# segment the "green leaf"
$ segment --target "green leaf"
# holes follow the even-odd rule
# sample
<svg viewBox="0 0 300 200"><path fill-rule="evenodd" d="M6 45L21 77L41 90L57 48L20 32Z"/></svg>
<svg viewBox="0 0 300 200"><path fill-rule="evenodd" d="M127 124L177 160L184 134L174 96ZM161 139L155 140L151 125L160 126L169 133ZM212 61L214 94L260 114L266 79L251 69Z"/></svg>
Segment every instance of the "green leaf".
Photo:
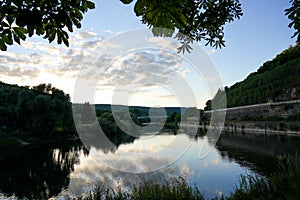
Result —
<svg viewBox="0 0 300 200"><path fill-rule="evenodd" d="M23 35L27 33L26 29L25 29L21 27L14 27L13 30L19 35L23 34Z"/></svg>
<svg viewBox="0 0 300 200"><path fill-rule="evenodd" d="M6 35L2 35L3 42L7 44L12 45L13 44L13 40L12 39L10 34L10 36Z"/></svg>
<svg viewBox="0 0 300 200"><path fill-rule="evenodd" d="M57 43L60 44L62 43L62 36L61 32L57 32Z"/></svg>
<svg viewBox="0 0 300 200"><path fill-rule="evenodd" d="M140 16L143 15L144 11L143 13L144 9L143 1L142 0L138 0L135 4L134 9L134 13L135 11L136 16Z"/></svg>
<svg viewBox="0 0 300 200"><path fill-rule="evenodd" d="M40 27L37 27L36 29L36 33L37 35L41 35L44 34L45 30Z"/></svg>
<svg viewBox="0 0 300 200"><path fill-rule="evenodd" d="M14 18L12 17L7 17L6 19L10 25L14 22Z"/></svg>
<svg viewBox="0 0 300 200"><path fill-rule="evenodd" d="M77 19L81 20L83 17L82 13L78 10L75 10L75 15Z"/></svg>
<svg viewBox="0 0 300 200"><path fill-rule="evenodd" d="M67 32L63 30L62 29L62 34L67 40L69 37L69 36Z"/></svg>
<svg viewBox="0 0 300 200"><path fill-rule="evenodd" d="M48 39L50 43L55 39L56 34L55 29L51 34L50 32Z"/></svg>
<svg viewBox="0 0 300 200"><path fill-rule="evenodd" d="M69 31L72 32L73 32L73 24L70 18L68 17L66 20L66 25Z"/></svg>
<svg viewBox="0 0 300 200"><path fill-rule="evenodd" d="M72 20L74 24L77 28L81 28L81 24L79 20L78 21L75 17L71 17Z"/></svg>
<svg viewBox="0 0 300 200"><path fill-rule="evenodd" d="M64 43L68 48L69 46L69 42L67 38L63 37L62 38Z"/></svg>
<svg viewBox="0 0 300 200"><path fill-rule="evenodd" d="M86 1L87 7L90 9L95 9L95 4L94 3L90 1Z"/></svg>
<svg viewBox="0 0 300 200"><path fill-rule="evenodd" d="M7 49L7 47L1 38L0 39L0 48L2 51L6 51Z"/></svg>
<svg viewBox="0 0 300 200"><path fill-rule="evenodd" d="M28 33L29 37L33 36L34 32L34 27L32 25L28 25Z"/></svg>
<svg viewBox="0 0 300 200"><path fill-rule="evenodd" d="M24 34L20 34L18 35L20 39L21 38L24 42L26 38L26 36Z"/></svg>
<svg viewBox="0 0 300 200"><path fill-rule="evenodd" d="M12 36L14 37L14 41L18 43L20 46L20 38L15 34Z"/></svg>
<svg viewBox="0 0 300 200"><path fill-rule="evenodd" d="M10 27L10 25L4 21L2 21L1 24L1 26L6 27Z"/></svg>
<svg viewBox="0 0 300 200"><path fill-rule="evenodd" d="M124 4L129 4L134 0L119 0Z"/></svg>

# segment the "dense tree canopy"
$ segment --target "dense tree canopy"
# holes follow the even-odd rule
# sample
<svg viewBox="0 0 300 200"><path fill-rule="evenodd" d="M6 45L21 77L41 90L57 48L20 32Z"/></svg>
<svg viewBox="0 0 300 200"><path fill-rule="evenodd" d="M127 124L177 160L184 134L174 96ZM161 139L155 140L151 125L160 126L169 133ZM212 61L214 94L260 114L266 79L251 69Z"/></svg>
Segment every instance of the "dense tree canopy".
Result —
<svg viewBox="0 0 300 200"><path fill-rule="evenodd" d="M20 87L16 85L11 85L0 82L0 128L4 128L4 130L18 130L25 131L36 134L36 136L50 136L54 133L74 133L75 129L72 117L72 113L70 100L70 96L64 93L63 91L51 86L51 84L41 84L30 89L27 87Z"/></svg>
<svg viewBox="0 0 300 200"><path fill-rule="evenodd" d="M191 48L189 44L194 41L206 40L206 45L212 46L218 48L225 46L224 35L224 25L242 16L242 12L240 0L135 0L134 11L137 16L141 18L141 22L150 28L155 36L174 37L178 39L182 45L177 50L183 52L187 51L190 52ZM43 37L52 43L56 38L58 44L64 43L67 47L69 44L69 36L67 31L72 32L74 26L80 28L84 13L91 9L95 8L95 4L89 0L34 0L5 0L0 2L0 49L6 51L7 45L11 45L15 42L20 44L20 40L25 40L28 35L30 37L35 34ZM293 36L300 40L300 0L291 0L291 7L285 10L285 13L291 21L288 27L296 29ZM130 4L134 0L119 0L125 4ZM179 33L173 35L176 29Z"/></svg>

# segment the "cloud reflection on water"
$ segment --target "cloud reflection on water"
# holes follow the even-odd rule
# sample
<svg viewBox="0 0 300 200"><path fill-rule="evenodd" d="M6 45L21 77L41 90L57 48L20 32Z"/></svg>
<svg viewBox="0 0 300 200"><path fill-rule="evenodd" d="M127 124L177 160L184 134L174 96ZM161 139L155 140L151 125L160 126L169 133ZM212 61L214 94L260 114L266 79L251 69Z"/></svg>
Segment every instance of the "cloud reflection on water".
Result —
<svg viewBox="0 0 300 200"><path fill-rule="evenodd" d="M192 143L191 147L175 162L162 169L146 173L134 173L124 172L138 169L142 169L146 171L150 168L160 166L169 161L169 154L161 154L160 157L153 157L143 153L146 151L151 151L151 147L161 147L164 143L161 136L153 136L153 140L136 139L133 143L120 145L114 152L103 152L102 150L92 147L89 156L80 155L80 164L75 165L74 171L71 175L71 179L68 189L62 192L60 196L75 195L86 193L90 190L97 184L104 185L105 188L121 189L123 191L130 191L131 188L138 185L146 180L150 180L157 183L169 183L176 178L180 176L185 178L191 185L195 184L203 192L205 196L211 198L225 192L231 191L232 187L237 180L238 175L248 173L249 171L235 163L223 158L214 147L212 151L208 140L205 136L195 141L193 137L184 134L180 134L176 136L170 135L165 135L165 137L178 137L183 143L188 141ZM135 147L139 147L138 152L142 153L146 156L133 159L128 159L124 153L125 150L131 150ZM111 163L122 166L123 172L114 169L106 163ZM196 156L201 151L210 151L205 158L200 159Z"/></svg>

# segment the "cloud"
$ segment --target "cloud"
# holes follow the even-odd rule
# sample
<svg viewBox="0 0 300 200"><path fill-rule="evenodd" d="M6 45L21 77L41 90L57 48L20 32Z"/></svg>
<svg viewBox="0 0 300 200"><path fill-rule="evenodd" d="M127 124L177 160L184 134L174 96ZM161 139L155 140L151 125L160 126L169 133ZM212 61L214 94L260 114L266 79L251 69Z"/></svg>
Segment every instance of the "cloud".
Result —
<svg viewBox="0 0 300 200"><path fill-rule="evenodd" d="M209 50L208 53L207 51L208 55L213 55L217 53L218 51L215 49L211 49L213 50Z"/></svg>
<svg viewBox="0 0 300 200"><path fill-rule="evenodd" d="M109 77L108 81L112 82L117 85L132 85L130 84L141 85L153 82L155 83L166 84L173 78L178 77L177 73L180 73L182 69L180 67L182 63L180 58L174 55L173 56L166 52L159 51L153 50L145 50L141 51L137 50L137 51L127 54L112 63L111 67L107 70L105 75ZM98 62L103 62L100 58Z"/></svg>
<svg viewBox="0 0 300 200"><path fill-rule="evenodd" d="M85 40L97 37L98 34L94 32L88 31L81 31L77 33L74 35L75 38L81 40Z"/></svg>
<svg viewBox="0 0 300 200"><path fill-rule="evenodd" d="M38 50L47 55L50 55L55 56L60 55L62 50L61 47L57 46L54 46L42 43L38 43L34 45L34 49Z"/></svg>
<svg viewBox="0 0 300 200"><path fill-rule="evenodd" d="M101 31L104 33L113 34L114 32L113 31L108 29L108 30Z"/></svg>
<svg viewBox="0 0 300 200"><path fill-rule="evenodd" d="M14 70L18 73L20 73L21 71L22 75L23 76L36 77L39 75L40 71L40 70L37 69L33 70L23 70L19 68L16 70Z"/></svg>
<svg viewBox="0 0 300 200"><path fill-rule="evenodd" d="M1 75L12 77L19 77L26 76L30 78L34 78L38 76L40 72L40 70L38 69L24 69L19 67L15 68L4 66L0 65L0 69Z"/></svg>
<svg viewBox="0 0 300 200"><path fill-rule="evenodd" d="M9 65L13 65L25 62L27 61L26 57L22 56L23 55L10 53L6 55L1 55L0 53L0 59L2 64Z"/></svg>
<svg viewBox="0 0 300 200"><path fill-rule="evenodd" d="M176 50L176 43L172 41L162 38L153 38L149 37L145 39L152 47L132 49L132 46L126 48L121 40L105 40L95 32L89 31L84 31L70 34L70 47L68 48L62 45L49 44L45 41L41 42L36 42L29 40L22 42L23 51L9 52L1 52L0 55L2 76L5 75L7 81L16 81L8 78L11 77L27 80L26 84L34 83L38 80L44 81L38 78L39 74L45 77L51 73L55 79L53 82L62 82L73 77L74 81L79 79L85 81L89 84L96 84L95 88L100 91L104 89L107 93L110 89L104 86L110 86L110 88L117 88L117 90L110 90L111 94L114 91L127 92L131 94L138 88L142 88L150 85L155 86L164 86L167 88L179 80L183 80L188 79L188 74L192 72L186 67L183 59L176 52L168 50L172 48ZM160 96L165 99L169 98L170 94L162 94L160 95L152 93L156 98ZM63 88L68 94L75 88ZM151 93L150 89L142 91L145 93Z"/></svg>
<svg viewBox="0 0 300 200"><path fill-rule="evenodd" d="M144 173L132 173L124 172L113 169L113 167L108 165L104 162L102 162L95 157L90 155L86 157L82 155L80 159L81 161L80 165L76 165L72 174L72 178L69 185L68 189L64 190L59 196L63 196L68 197L69 194L79 195L83 193L87 193L95 184L102 185L106 188L116 189L120 189L123 191L130 191L133 187L142 183L146 180L150 180L155 183L159 183L163 182L165 183L169 182L180 174L179 169L175 167L170 167L160 170L152 172ZM115 165L117 165L125 170L128 169L142 168L146 170L153 165L161 164L162 160L158 159L145 157L140 160L136 160L136 162L131 161L125 158L120 157L116 158L113 154L107 155L97 151L98 156L103 160L111 158L114 159ZM96 153L93 149L92 151Z"/></svg>
<svg viewBox="0 0 300 200"><path fill-rule="evenodd" d="M119 147L119 151L133 153L146 153L152 153L157 152L163 149L169 147L172 142L175 137L170 136L169 138L173 138L170 140L165 140L165 137L163 136L159 136L159 135L154 137L151 135L148 137L143 137L142 139L134 141L134 143L130 145L124 145ZM162 163L157 163L157 166L160 166L158 165ZM141 162L146 162L144 161L143 161Z"/></svg>
<svg viewBox="0 0 300 200"><path fill-rule="evenodd" d="M1 74L5 73L11 69L7 66L0 64L0 72Z"/></svg>
<svg viewBox="0 0 300 200"><path fill-rule="evenodd" d="M182 176L186 179L187 179L193 176L194 174L194 173L189 167L189 166L185 163L182 168L180 172Z"/></svg>
<svg viewBox="0 0 300 200"><path fill-rule="evenodd" d="M27 41L22 41L21 39L21 46L26 49L33 49L31 48L35 45L30 41L26 40Z"/></svg>
<svg viewBox="0 0 300 200"><path fill-rule="evenodd" d="M176 41L169 40L165 38L157 37L151 37L149 38L144 38L149 42L154 44L154 45L159 47L163 49L170 49L174 50L174 49L176 50L178 46Z"/></svg>

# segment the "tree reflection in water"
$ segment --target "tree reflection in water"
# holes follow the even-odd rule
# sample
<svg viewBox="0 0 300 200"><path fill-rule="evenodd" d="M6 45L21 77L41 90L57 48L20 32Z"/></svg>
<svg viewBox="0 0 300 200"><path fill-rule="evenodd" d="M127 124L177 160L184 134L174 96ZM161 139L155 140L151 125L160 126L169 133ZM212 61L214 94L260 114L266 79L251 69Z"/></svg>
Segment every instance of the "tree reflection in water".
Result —
<svg viewBox="0 0 300 200"><path fill-rule="evenodd" d="M54 146L50 147L40 146L23 148L13 153L6 155L5 158L1 158L0 163L0 191L6 196L11 196L13 195L21 199L25 198L32 199L47 199L60 193L64 188L68 187L70 180L70 173L74 171L74 165L79 163L79 157L80 153L87 155L88 153L80 143L75 145L66 145L58 148Z"/></svg>
<svg viewBox="0 0 300 200"><path fill-rule="evenodd" d="M278 135L250 134L234 133L228 132L222 134L217 143L215 147L219 152L223 159L228 159L232 162L238 163L242 166L248 167L253 170L263 175L268 176L272 174L276 168L277 164L275 160L276 156L288 153L292 155L300 151L300 138L298 137L282 136Z"/></svg>

